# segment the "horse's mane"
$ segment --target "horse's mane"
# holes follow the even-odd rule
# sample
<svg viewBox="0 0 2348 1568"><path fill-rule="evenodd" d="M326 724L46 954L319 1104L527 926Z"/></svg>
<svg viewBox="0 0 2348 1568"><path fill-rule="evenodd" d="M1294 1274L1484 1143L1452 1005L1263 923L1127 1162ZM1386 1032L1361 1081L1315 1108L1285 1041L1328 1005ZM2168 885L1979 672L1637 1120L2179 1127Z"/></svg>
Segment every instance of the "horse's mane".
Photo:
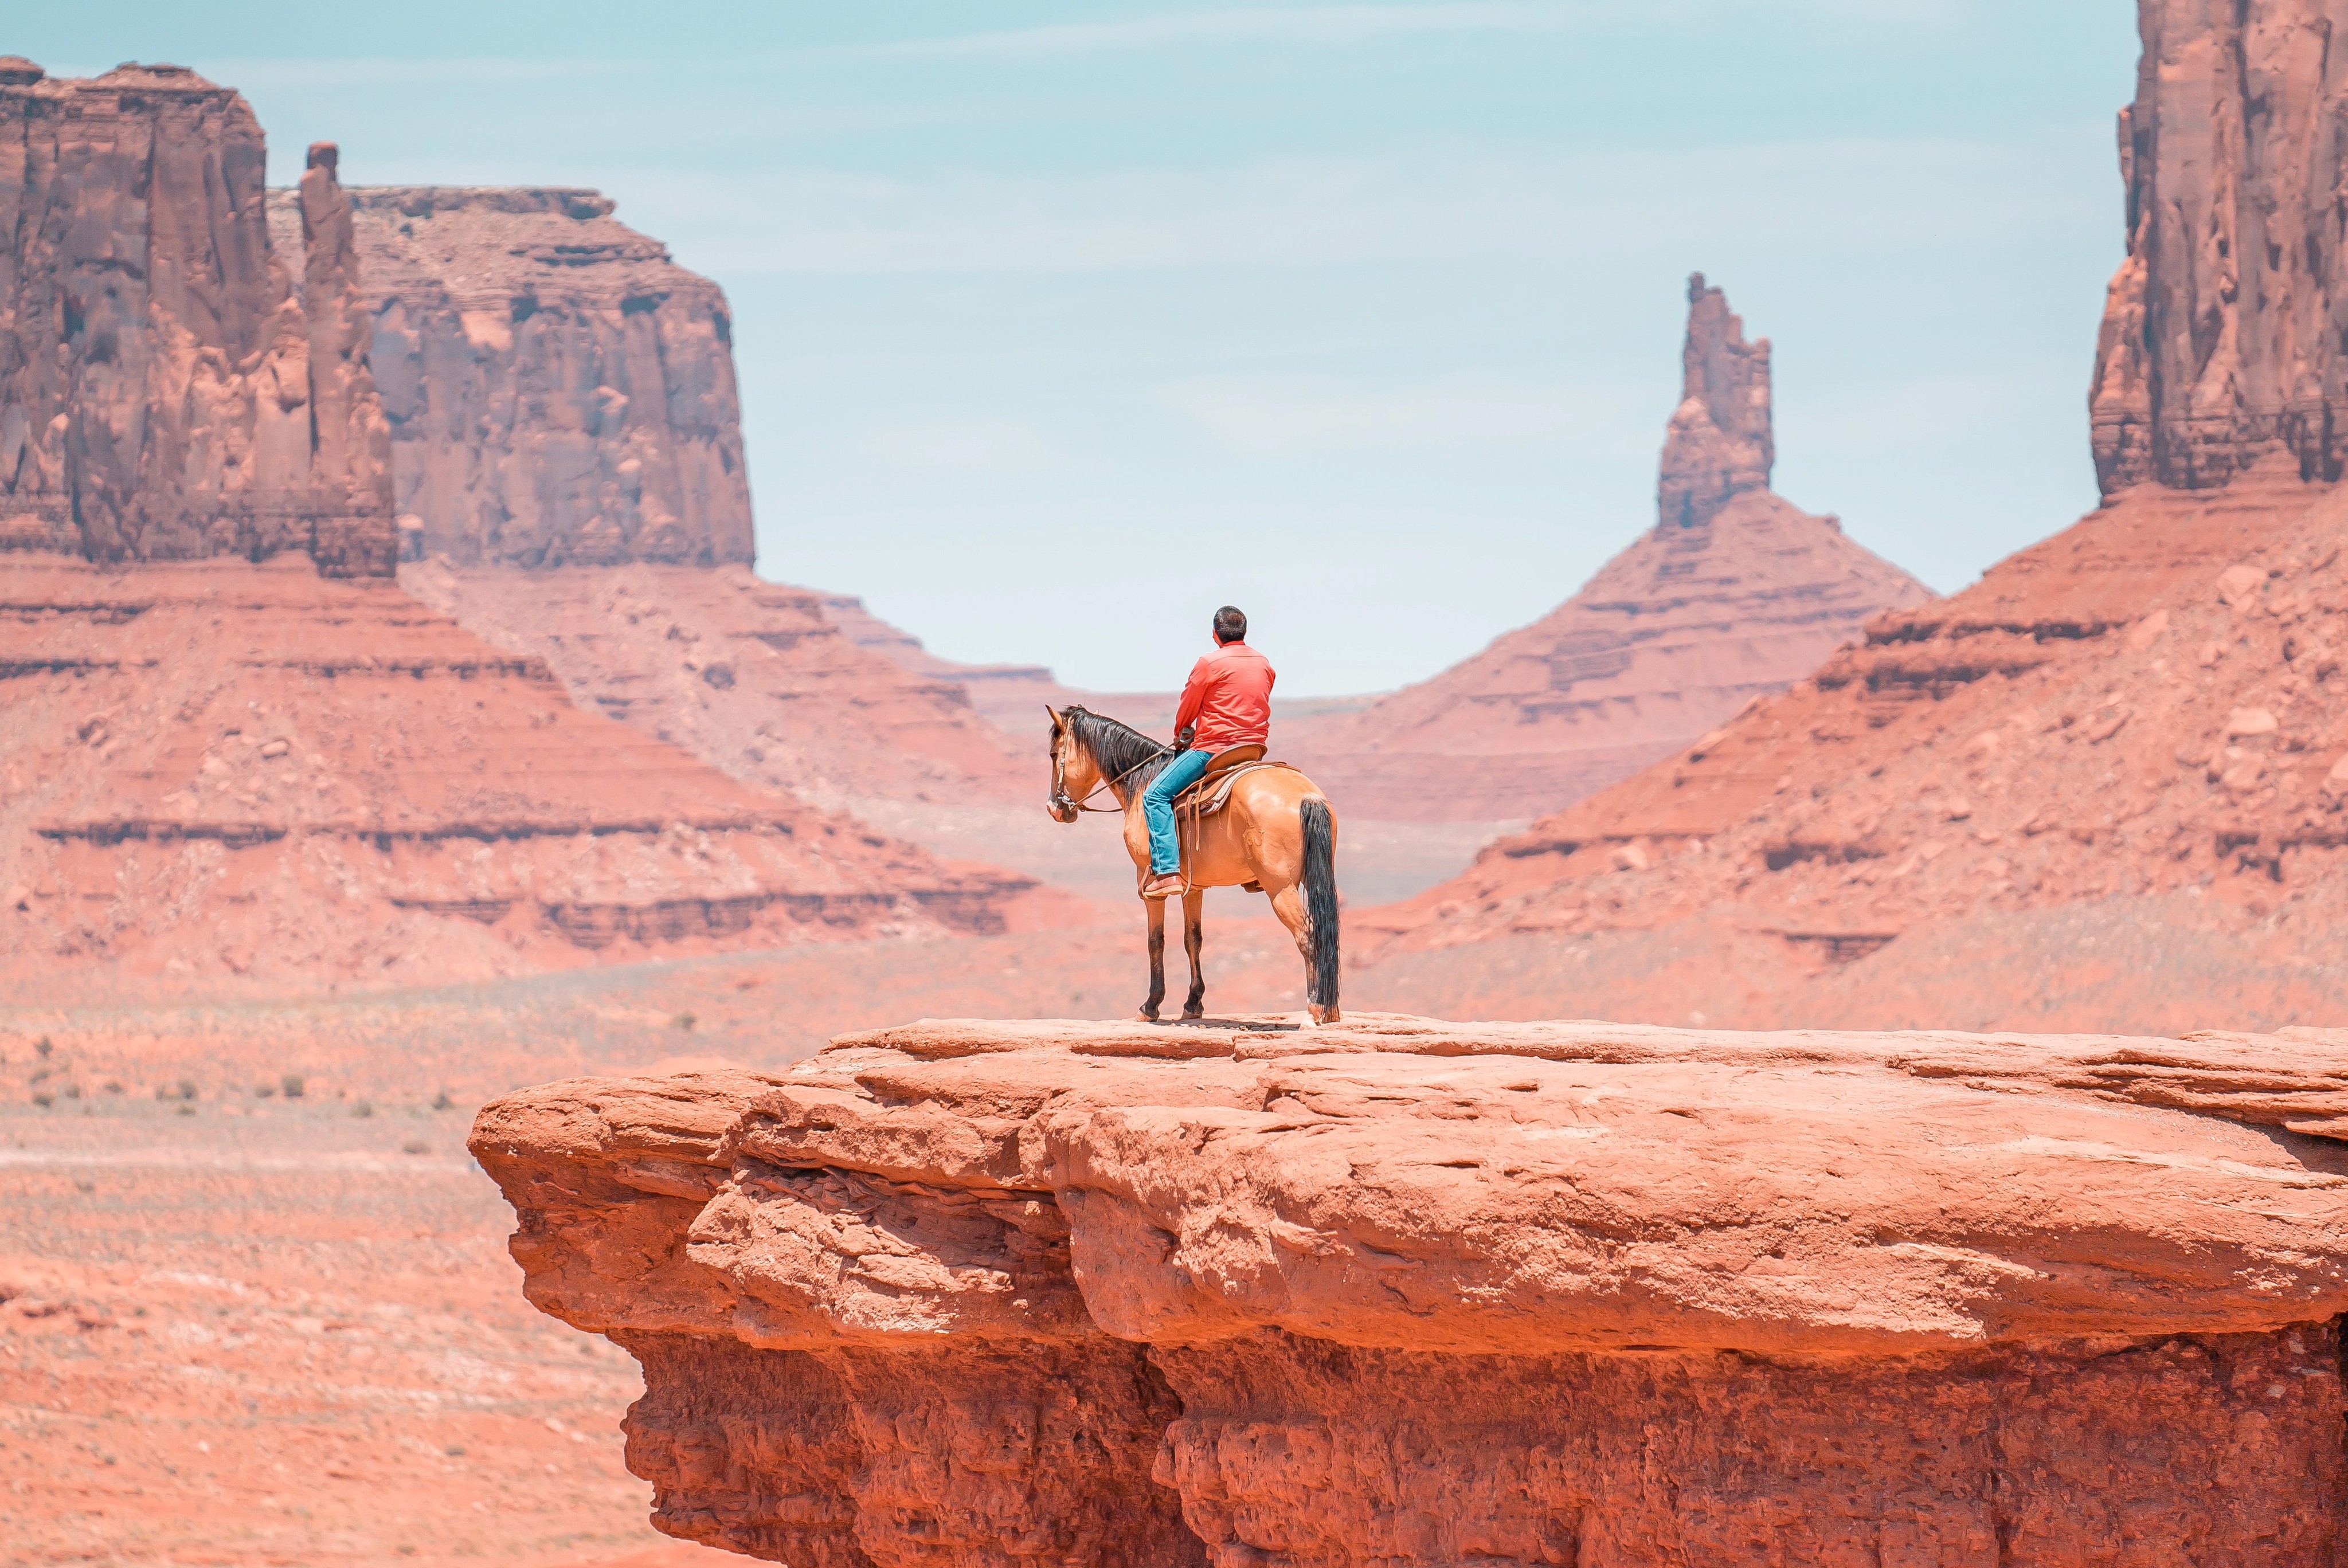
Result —
<svg viewBox="0 0 2348 1568"><path fill-rule="evenodd" d="M1174 750L1117 720L1073 704L1062 711L1063 722L1072 730L1077 742L1090 752L1106 780L1115 781L1117 787L1135 792L1145 786L1174 759Z"/></svg>

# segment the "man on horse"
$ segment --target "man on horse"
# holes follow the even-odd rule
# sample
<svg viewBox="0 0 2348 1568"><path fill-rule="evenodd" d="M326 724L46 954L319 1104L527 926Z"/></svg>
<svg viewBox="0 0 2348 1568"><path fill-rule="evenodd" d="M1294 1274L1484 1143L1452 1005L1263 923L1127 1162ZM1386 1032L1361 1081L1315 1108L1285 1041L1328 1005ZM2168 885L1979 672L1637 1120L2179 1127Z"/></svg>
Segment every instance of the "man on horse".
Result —
<svg viewBox="0 0 2348 1568"><path fill-rule="evenodd" d="M1178 755L1143 790L1143 807L1148 828L1151 873L1139 890L1143 898L1164 899L1185 892L1173 799L1207 773L1216 755L1237 746L1267 744L1271 693L1277 676L1267 660L1246 643L1247 618L1239 609L1226 605L1215 613L1212 625L1217 649L1199 659L1189 675L1176 716Z"/></svg>

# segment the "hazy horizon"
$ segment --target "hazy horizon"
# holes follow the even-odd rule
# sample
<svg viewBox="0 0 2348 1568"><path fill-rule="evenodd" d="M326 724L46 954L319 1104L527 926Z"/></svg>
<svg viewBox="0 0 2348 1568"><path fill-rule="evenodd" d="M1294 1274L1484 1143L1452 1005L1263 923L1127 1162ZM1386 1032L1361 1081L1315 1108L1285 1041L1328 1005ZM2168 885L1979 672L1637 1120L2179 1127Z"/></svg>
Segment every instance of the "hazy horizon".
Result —
<svg viewBox="0 0 2348 1568"><path fill-rule="evenodd" d="M680 5L647 32L642 11L596 0L551 27L542 10L425 2L391 19L293 7L100 5L19 22L0 45L65 76L168 58L246 93L270 136L273 183L288 181L308 140L337 140L348 182L591 185L731 296L763 575L858 596L948 658L1050 664L1071 683L1124 691L1177 684L1218 602L1247 606L1291 695L1374 691L1424 678L1554 606L1652 522L1654 461L1676 393L1685 274L1704 271L1776 353L1779 492L1945 591L2094 505L2084 402L2102 292L2123 240L2111 116L2133 91L2134 10L2110 0L2045 13L2009 0L1789 0L1765 14L1714 0L1542 4L994 5L983 23L933 0L869 15Z"/></svg>

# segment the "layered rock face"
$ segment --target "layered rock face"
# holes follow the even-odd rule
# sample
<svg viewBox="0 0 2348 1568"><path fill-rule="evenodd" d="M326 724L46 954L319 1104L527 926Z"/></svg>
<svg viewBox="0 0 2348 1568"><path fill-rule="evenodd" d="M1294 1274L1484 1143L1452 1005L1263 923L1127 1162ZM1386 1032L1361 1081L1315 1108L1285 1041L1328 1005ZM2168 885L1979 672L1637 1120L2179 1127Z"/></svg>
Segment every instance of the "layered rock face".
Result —
<svg viewBox="0 0 2348 1568"><path fill-rule="evenodd" d="M1921 582L1844 537L1836 519L1803 513L1767 488L1773 456L1768 343L1746 343L1723 293L1693 278L1683 401L1670 424L1659 484L1659 521L1555 611L1427 682L1358 710L1283 726L1278 749L1305 766L1349 814L1370 819L1462 822L1521 820L1561 808L1667 755L1751 702L1807 675L1880 610L1931 598Z"/></svg>
<svg viewBox="0 0 2348 1568"><path fill-rule="evenodd" d="M10 57L0 67L0 548L62 551L111 563L305 550L329 576L388 575L396 556L382 416L354 323L356 287L330 148L314 157L303 186L304 225L290 248L273 252L264 212L263 133L243 99L181 67L126 66L92 80L50 80L33 64ZM283 257L303 257L305 302L296 302Z"/></svg>
<svg viewBox="0 0 2348 1568"><path fill-rule="evenodd" d="M1025 879L982 867L949 868L918 849L787 796L745 786L689 755L572 703L542 661L494 647L382 579L322 580L305 561L154 564L117 570L42 554L0 558L0 971L19 977L67 960L103 960L164 975L304 983L441 981L641 957L823 940L1001 931L1021 906Z"/></svg>
<svg viewBox="0 0 2348 1568"><path fill-rule="evenodd" d="M2333 1564L2343 1549L2340 1314L2348 1304L2348 1036L2152 1039L1740 1034L1589 1024L1459 1026L1387 1015L1310 1030L1268 1018L1203 1028L940 1022L847 1038L790 1072L559 1082L486 1106L470 1145L520 1214L512 1249L541 1308L626 1345L644 1364L647 1394L628 1414L630 1467L651 1481L661 1529L773 1561L864 1565L1114 1562L1271 1565L2173 1563Z"/></svg>
<svg viewBox="0 0 2348 1568"><path fill-rule="evenodd" d="M2127 256L2110 284L2090 398L2096 466L2106 496L2147 481L2182 488L2217 487L2265 459L2309 481L2341 478L2348 436L2333 428L2348 401L2348 350L2343 347L2342 249L2333 201L2342 169L2335 127L2348 96L2327 40L2341 20L2334 6L2312 0L2259 0L2232 7L2171 0L2140 0L2142 49L2137 97L2118 117L2119 156L2127 199Z"/></svg>
<svg viewBox="0 0 2348 1568"><path fill-rule="evenodd" d="M370 355L390 425L393 477L409 557L443 553L458 565L749 564L755 552L731 347L731 312L718 286L675 263L664 245L613 219L613 202L591 190L384 187L352 190L349 235L366 286ZM272 198L282 233L308 199L306 189Z"/></svg>

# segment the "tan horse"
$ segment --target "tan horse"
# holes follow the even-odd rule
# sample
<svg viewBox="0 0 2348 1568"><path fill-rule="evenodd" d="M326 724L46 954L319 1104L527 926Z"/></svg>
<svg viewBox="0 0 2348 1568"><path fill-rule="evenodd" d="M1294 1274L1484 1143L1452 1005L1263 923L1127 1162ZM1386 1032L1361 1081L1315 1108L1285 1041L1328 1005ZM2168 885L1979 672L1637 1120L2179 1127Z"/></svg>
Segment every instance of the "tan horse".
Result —
<svg viewBox="0 0 2348 1568"><path fill-rule="evenodd" d="M1285 767L1249 772L1233 782L1231 796L1223 809L1199 821L1179 823L1188 889L1183 897L1186 951L1191 978L1182 1018L1203 1017L1202 894L1206 887L1237 886L1264 892L1304 958L1309 1014L1316 1024L1339 1020L1339 916L1334 865L1336 823L1329 803L1302 773ZM1119 723L1076 705L1056 712L1046 707L1052 720L1053 790L1049 810L1063 824L1076 821L1089 801L1105 789L1124 813L1124 839L1139 880L1148 876L1149 848L1140 794L1176 754L1170 748ZM1155 1021L1164 997L1165 899L1147 903L1151 986L1139 1017Z"/></svg>

